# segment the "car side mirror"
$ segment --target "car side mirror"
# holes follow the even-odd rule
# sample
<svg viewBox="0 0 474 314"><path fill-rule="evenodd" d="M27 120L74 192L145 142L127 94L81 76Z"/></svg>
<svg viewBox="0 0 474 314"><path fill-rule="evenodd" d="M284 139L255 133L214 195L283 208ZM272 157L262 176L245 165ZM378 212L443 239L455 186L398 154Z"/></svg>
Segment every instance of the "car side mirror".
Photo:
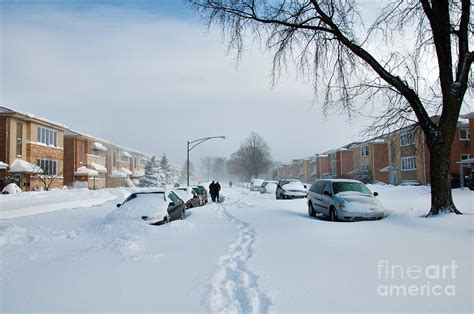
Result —
<svg viewBox="0 0 474 314"><path fill-rule="evenodd" d="M175 206L175 203L174 202L170 202L168 206L171 207Z"/></svg>
<svg viewBox="0 0 474 314"><path fill-rule="evenodd" d="M379 195L379 193L378 192L374 192L373 194L375 197Z"/></svg>
<svg viewBox="0 0 474 314"><path fill-rule="evenodd" d="M323 194L328 196L332 196L332 194L330 192L326 191L324 191Z"/></svg>
<svg viewBox="0 0 474 314"><path fill-rule="evenodd" d="M121 204L116 204L117 209L118 208L121 207Z"/></svg>

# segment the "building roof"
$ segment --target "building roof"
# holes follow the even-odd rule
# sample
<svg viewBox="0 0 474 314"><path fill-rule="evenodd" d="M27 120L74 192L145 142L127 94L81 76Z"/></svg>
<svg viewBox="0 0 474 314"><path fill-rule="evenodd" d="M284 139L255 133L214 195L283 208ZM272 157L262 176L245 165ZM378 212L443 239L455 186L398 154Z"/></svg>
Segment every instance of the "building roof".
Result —
<svg viewBox="0 0 474 314"><path fill-rule="evenodd" d="M24 119L29 120L39 121L40 122L46 124L66 130L68 128L66 125L50 120L44 118L38 117L30 113L23 112L4 107L0 107L0 115L13 116L18 116Z"/></svg>

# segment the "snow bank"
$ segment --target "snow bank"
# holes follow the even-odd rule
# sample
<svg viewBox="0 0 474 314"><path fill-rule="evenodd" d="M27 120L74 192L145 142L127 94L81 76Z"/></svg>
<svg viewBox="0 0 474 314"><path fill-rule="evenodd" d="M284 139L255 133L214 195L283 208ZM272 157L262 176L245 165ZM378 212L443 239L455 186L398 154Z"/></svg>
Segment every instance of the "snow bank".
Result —
<svg viewBox="0 0 474 314"><path fill-rule="evenodd" d="M93 191L86 189L78 190L62 190L35 192L30 192L17 194L3 195L0 196L0 219L7 219L44 213L72 208L90 207L100 205L118 198L122 198L124 193L129 194L125 189L106 189Z"/></svg>

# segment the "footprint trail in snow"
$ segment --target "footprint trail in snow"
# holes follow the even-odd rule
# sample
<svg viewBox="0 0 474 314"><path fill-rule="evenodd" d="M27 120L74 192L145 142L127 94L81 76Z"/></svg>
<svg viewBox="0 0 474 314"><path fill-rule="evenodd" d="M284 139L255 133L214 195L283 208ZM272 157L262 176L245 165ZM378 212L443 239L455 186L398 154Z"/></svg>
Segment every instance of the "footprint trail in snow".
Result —
<svg viewBox="0 0 474 314"><path fill-rule="evenodd" d="M225 207L221 205L217 205L216 209L220 215L233 224L238 230L238 238L228 246L226 254L219 257L217 267L212 279L209 300L209 308L212 313L267 313L271 303L269 298L259 289L257 282L258 276L251 271L247 265L247 261L252 257L253 251L253 244L256 238L256 233L254 228L249 224L238 219L226 211Z"/></svg>

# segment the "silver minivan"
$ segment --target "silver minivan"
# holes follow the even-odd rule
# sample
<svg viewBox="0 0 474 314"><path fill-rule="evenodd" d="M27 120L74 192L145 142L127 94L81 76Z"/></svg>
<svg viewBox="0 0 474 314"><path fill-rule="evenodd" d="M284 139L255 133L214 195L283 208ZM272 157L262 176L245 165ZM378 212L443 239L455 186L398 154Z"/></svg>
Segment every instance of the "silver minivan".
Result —
<svg viewBox="0 0 474 314"><path fill-rule="evenodd" d="M375 198L378 194L377 192L372 193L362 182L354 180L344 179L325 179L315 181L311 186L308 192L308 213L311 217L315 217L319 213L329 218L331 221L344 220L353 221L351 220L380 219L384 217L384 209L380 201Z"/></svg>

